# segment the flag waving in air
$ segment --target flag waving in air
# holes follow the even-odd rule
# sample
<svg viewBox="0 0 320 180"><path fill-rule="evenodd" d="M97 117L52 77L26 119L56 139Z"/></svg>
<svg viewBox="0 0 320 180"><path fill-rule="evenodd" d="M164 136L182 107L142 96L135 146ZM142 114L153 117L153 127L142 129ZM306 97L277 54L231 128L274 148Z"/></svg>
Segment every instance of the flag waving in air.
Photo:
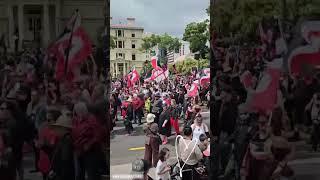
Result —
<svg viewBox="0 0 320 180"><path fill-rule="evenodd" d="M131 75L131 82L134 84L139 81L140 77L140 76L136 69L134 68Z"/></svg>
<svg viewBox="0 0 320 180"><path fill-rule="evenodd" d="M128 74L127 77L128 87L134 86L136 83L137 82L140 80L140 76L138 72L134 66Z"/></svg>
<svg viewBox="0 0 320 180"><path fill-rule="evenodd" d="M279 82L281 74L282 64L282 58L278 58L280 59L276 59L272 62L268 63L267 67L261 79L258 84L257 88L255 89L251 89L248 92L246 103L242 105L248 109L246 110L259 112L262 111L272 111L275 106L277 106L279 94L278 95L279 86Z"/></svg>
<svg viewBox="0 0 320 180"><path fill-rule="evenodd" d="M188 96L191 97L196 97L198 95L199 87L199 82L197 79L196 82L195 80L188 91Z"/></svg>
<svg viewBox="0 0 320 180"><path fill-rule="evenodd" d="M83 62L87 60L88 56L92 53L92 43L84 29L80 26L81 22L81 17L77 9L73 15L67 23L63 32L52 45L49 45L48 52L56 57L57 62L56 63L56 67L55 76L57 80L63 80L64 75L68 81L73 80L78 73L80 66Z"/></svg>
<svg viewBox="0 0 320 180"><path fill-rule="evenodd" d="M320 65L320 50L319 52L320 44L320 21L308 21L304 23L303 23L301 31L302 31L302 36L307 43L307 45L302 46L298 47L291 52L289 57L288 60L289 72L293 75L299 75L303 74L304 69L308 68L312 69Z"/></svg>
<svg viewBox="0 0 320 180"><path fill-rule="evenodd" d="M153 69L158 70L162 68L158 66L158 57L157 56L153 56L151 59L151 64L153 68Z"/></svg>
<svg viewBox="0 0 320 180"><path fill-rule="evenodd" d="M208 85L209 83L210 85L210 68L207 68L203 70L203 74L204 74L200 79L200 85L203 87Z"/></svg>

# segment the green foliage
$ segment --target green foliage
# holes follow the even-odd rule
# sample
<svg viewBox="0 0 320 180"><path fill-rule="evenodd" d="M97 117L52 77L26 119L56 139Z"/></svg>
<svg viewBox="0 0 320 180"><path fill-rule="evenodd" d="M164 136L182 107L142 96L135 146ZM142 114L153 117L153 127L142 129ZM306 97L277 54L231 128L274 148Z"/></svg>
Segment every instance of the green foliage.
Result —
<svg viewBox="0 0 320 180"><path fill-rule="evenodd" d="M191 73L193 67L197 67L196 68L199 66L200 70L201 69L209 67L209 60L207 59L200 59L199 61L194 59L189 58L187 59L183 60L185 61L178 62L175 64L177 72L177 73L186 75L187 74ZM171 65L169 65L169 69L172 73L173 71L173 66Z"/></svg>
<svg viewBox="0 0 320 180"><path fill-rule="evenodd" d="M188 41L190 44L190 49L193 53L198 52L200 52L200 56L203 58L205 58L205 54L208 52L208 48L206 44L208 42L209 38L208 26L209 22L210 21L206 20L205 21L197 23L198 22L193 22L187 25L184 33L183 38L184 41Z"/></svg>
<svg viewBox="0 0 320 180"><path fill-rule="evenodd" d="M166 33L162 35L156 35L154 34L148 37L143 38L143 42L140 50L144 51L145 50L150 50L154 47L158 45L158 48L163 50L165 52L164 56L160 57L159 60L161 64L166 64L167 60L166 53L169 51L173 51L177 52L181 46L181 44L178 38L172 37Z"/></svg>
<svg viewBox="0 0 320 180"><path fill-rule="evenodd" d="M302 17L319 16L320 14L320 4L319 0L227 0L229 1L223 0L216 3L214 7L210 7L211 17L211 21L215 31L217 31L219 36L230 37L231 34L235 36L240 35L248 41L252 41L253 39L257 39L257 28L259 23L263 19L269 19L275 17L284 17L287 23L294 24Z"/></svg>
<svg viewBox="0 0 320 180"><path fill-rule="evenodd" d="M156 46L160 41L160 36L153 34L151 36L143 38L143 40L142 38L143 42L141 46L141 50L149 50Z"/></svg>
<svg viewBox="0 0 320 180"><path fill-rule="evenodd" d="M140 73L142 77L146 76L146 74L150 74L152 70L153 69L150 61L146 61Z"/></svg>
<svg viewBox="0 0 320 180"><path fill-rule="evenodd" d="M110 49L112 49L116 48L116 42L115 44L116 38L116 37L110 35Z"/></svg>
<svg viewBox="0 0 320 180"><path fill-rule="evenodd" d="M159 48L164 49L167 51L179 50L181 44L179 41L179 39L171 36L166 33L162 35L157 35L153 34L149 37L147 37L143 38L142 48L140 49L145 50L149 50L158 45Z"/></svg>

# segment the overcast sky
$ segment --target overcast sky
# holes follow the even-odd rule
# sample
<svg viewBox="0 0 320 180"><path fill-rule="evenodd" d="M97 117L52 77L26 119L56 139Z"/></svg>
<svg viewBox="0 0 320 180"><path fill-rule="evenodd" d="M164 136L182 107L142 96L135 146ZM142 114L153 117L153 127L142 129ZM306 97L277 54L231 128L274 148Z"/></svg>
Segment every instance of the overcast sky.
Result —
<svg viewBox="0 0 320 180"><path fill-rule="evenodd" d="M206 13L206 9L209 5L209 0L110 0L111 11L110 14L113 19L112 24L118 24L122 18L122 20L128 17L132 17L136 18L136 24L145 28L145 32L148 32L160 34L167 33L171 35L176 36L182 38L185 28L188 23L196 21L196 22L201 21L205 19L210 19Z"/></svg>

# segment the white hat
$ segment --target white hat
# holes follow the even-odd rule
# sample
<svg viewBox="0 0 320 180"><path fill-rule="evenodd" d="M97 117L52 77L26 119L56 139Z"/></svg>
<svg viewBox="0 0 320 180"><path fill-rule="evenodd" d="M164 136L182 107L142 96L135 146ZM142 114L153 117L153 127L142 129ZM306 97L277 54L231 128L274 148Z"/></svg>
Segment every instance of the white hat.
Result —
<svg viewBox="0 0 320 180"><path fill-rule="evenodd" d="M51 125L54 126L63 127L71 129L72 127L72 120L70 118L66 118L68 117L61 115L63 116L60 116L54 124Z"/></svg>
<svg viewBox="0 0 320 180"><path fill-rule="evenodd" d="M148 114L146 119L147 123L153 123L156 116L154 114L150 113Z"/></svg>

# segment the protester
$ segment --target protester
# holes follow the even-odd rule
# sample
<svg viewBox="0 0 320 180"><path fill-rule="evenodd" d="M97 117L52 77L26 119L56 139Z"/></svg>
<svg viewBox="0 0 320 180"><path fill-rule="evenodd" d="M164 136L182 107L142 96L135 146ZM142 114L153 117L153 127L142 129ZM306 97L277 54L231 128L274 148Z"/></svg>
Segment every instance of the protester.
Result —
<svg viewBox="0 0 320 180"><path fill-rule="evenodd" d="M160 133L162 137L163 145L167 144L168 142L168 137L172 136L171 135L171 131L170 116L170 112L169 105L165 103L163 105L163 110L160 115L159 118L159 133Z"/></svg>
<svg viewBox="0 0 320 180"><path fill-rule="evenodd" d="M203 121L201 114L197 114L195 118L194 122L191 126L193 134L193 140L195 140L199 141L200 135L205 134L207 136L209 136L209 129L208 127Z"/></svg>
<svg viewBox="0 0 320 180"><path fill-rule="evenodd" d="M74 112L75 116L74 115L72 134L74 146L76 151L79 164L80 171L79 178L81 180L85 180L85 174L87 173L89 179L94 180L100 178L99 172L99 161L101 157L102 153L101 152L102 148L100 143L102 142L103 134L102 136L103 131L96 118L91 114L89 112L85 103L77 103L74 108Z"/></svg>
<svg viewBox="0 0 320 180"><path fill-rule="evenodd" d="M159 154L159 160L156 167L156 180L169 180L171 179L170 174L171 168L166 162L170 155L170 152L168 148L162 148Z"/></svg>
<svg viewBox="0 0 320 180"><path fill-rule="evenodd" d="M131 135L131 134L133 131L132 123L134 116L133 118L134 114L134 110L132 102L132 98L130 96L127 101L128 105L127 103L126 112L126 117L124 123L126 130L128 134L126 135Z"/></svg>
<svg viewBox="0 0 320 180"><path fill-rule="evenodd" d="M174 128L176 135L180 135L179 122L179 120L180 112L175 100L176 99L171 99L170 114L170 123L173 128L174 126Z"/></svg>
<svg viewBox="0 0 320 180"><path fill-rule="evenodd" d="M158 124L154 122L155 116L154 114L148 114L147 117L147 122L144 126L143 128L146 136L145 145L145 152L144 159L148 161L151 166L155 167L157 162L158 162L159 156L158 158L159 151L159 147L162 143L162 141L158 133Z"/></svg>
<svg viewBox="0 0 320 180"><path fill-rule="evenodd" d="M1 121L0 134L0 158L1 162L0 167L0 178L2 179L15 180L16 178L16 162L15 158L18 154L14 154L11 139L10 134L8 131L7 126L9 123L4 111L7 111L8 107L6 103L2 103L0 109L0 117Z"/></svg>
<svg viewBox="0 0 320 180"><path fill-rule="evenodd" d="M159 92L156 92L154 95L154 100L152 106L152 110L151 112L156 115L155 122L158 123L159 121L159 117L163 109L162 110L163 103L161 99L160 98L161 96Z"/></svg>
<svg viewBox="0 0 320 180"><path fill-rule="evenodd" d="M181 168L183 165L183 172L182 179L185 180L194 179L198 179L200 178L196 170L195 169L200 161L203 157L203 155L199 147L198 146L197 142L193 141L192 140L192 128L190 127L185 127L183 131L184 137L183 139L179 139L179 143L178 148L179 157L181 160Z"/></svg>
<svg viewBox="0 0 320 180"><path fill-rule="evenodd" d="M58 136L55 131L51 128L50 129L51 125L55 123L57 119L61 116L61 112L56 108L52 107L48 108L47 115L46 120L47 118L47 121L43 123L39 129L39 140L38 144L39 154L39 160L37 163L37 167L42 174L43 175L43 179L46 180L48 176L50 169L50 165L51 165L50 161L52 158L53 152L56 145L58 141Z"/></svg>
<svg viewBox="0 0 320 180"><path fill-rule="evenodd" d="M60 180L75 179L76 175L75 171L74 158L74 154L72 138L71 134L72 126L72 120L63 116L60 116L56 122L56 123L52 124L52 127L57 135L59 139L53 151L51 163L52 165L49 173L48 176L49 179L58 179Z"/></svg>

